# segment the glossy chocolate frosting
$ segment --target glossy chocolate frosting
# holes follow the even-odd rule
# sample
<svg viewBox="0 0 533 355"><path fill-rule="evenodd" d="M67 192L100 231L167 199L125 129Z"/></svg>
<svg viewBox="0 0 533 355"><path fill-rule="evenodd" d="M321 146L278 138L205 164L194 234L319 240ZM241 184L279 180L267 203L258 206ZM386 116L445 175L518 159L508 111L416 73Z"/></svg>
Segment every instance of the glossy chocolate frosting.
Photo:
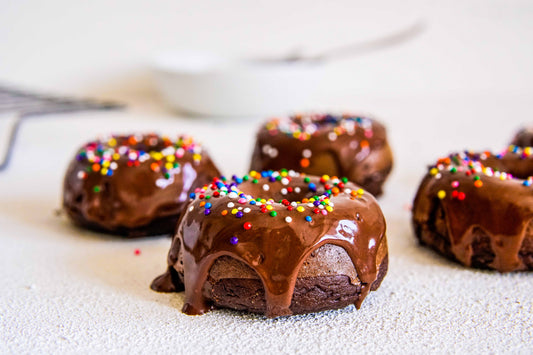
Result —
<svg viewBox="0 0 533 355"><path fill-rule="evenodd" d="M503 272L526 270L533 270L533 189L530 176L533 172L532 148L520 148L512 145L505 153L494 155L487 152L479 154L469 153L454 154L440 160L430 167L419 188L413 206L413 223L416 234L422 244L426 244L442 254L467 266L493 269Z"/></svg>
<svg viewBox="0 0 533 355"><path fill-rule="evenodd" d="M347 270L346 260L328 271L348 275L351 283L360 285L360 293L355 302L358 309L381 271L383 278L386 268L379 270L387 255L384 217L374 197L352 183L335 178L308 176L286 171L276 172L269 171L261 173L252 172L242 179L234 177L232 182L216 181L198 192L181 219L168 256L168 271L153 281L152 288L157 291L180 291L185 289L186 297L183 312L193 315L203 313L211 309L213 303L203 291L208 278L248 279L259 278L264 288L266 304L265 313L268 318L293 314L290 308L297 277L322 276L330 275L320 265L320 258L315 258L311 266L307 261L309 256L321 249L320 253L325 259L327 254L336 252L321 247L330 245L340 248L353 266L353 270ZM229 267L225 261L224 275L217 274L217 261L230 258L247 267Z"/></svg>
<svg viewBox="0 0 533 355"><path fill-rule="evenodd" d="M324 115L298 115L285 118L276 118L269 121L261 127L257 134L255 146L251 162L251 169L259 171L268 169L277 170L284 168L297 170L309 174L320 175L324 174L340 176L346 176L349 180L358 184L376 196L382 194L382 186L392 167L392 153L387 141L385 126L374 120L364 117L346 115L342 116Z"/></svg>
<svg viewBox="0 0 533 355"><path fill-rule="evenodd" d="M205 184L220 173L202 147L186 136L180 136L175 141L153 134L145 135L113 136L107 139L90 142L80 148L68 168L64 180L63 206L69 217L77 224L88 228L131 237L170 233L174 232L179 215L189 199L188 195L196 188Z"/></svg>

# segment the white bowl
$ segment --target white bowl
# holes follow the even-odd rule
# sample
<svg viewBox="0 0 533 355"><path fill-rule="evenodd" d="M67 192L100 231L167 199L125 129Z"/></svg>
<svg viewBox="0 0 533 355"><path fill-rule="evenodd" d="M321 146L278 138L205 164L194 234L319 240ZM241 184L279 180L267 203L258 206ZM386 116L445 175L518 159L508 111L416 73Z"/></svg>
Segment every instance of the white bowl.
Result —
<svg viewBox="0 0 533 355"><path fill-rule="evenodd" d="M175 52L161 54L156 58L153 68L156 83L163 97L168 104L176 109L199 115L218 116L265 116L312 109L312 99L320 84L324 71L324 65L320 63L298 62L256 62L241 60L234 60L217 55L195 52Z"/></svg>

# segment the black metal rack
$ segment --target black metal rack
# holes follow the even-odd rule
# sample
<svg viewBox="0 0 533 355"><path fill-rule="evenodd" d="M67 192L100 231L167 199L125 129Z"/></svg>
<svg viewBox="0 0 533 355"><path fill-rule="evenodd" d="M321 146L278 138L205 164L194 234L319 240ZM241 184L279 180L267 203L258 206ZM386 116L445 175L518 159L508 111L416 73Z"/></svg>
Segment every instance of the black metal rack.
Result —
<svg viewBox="0 0 533 355"><path fill-rule="evenodd" d="M0 172L6 169L12 157L17 134L23 121L29 118L53 114L94 110L112 110L124 108L123 104L111 102L87 99L81 99L38 94L11 87L0 85L0 114L12 114L15 118L8 134L7 146L0 162Z"/></svg>

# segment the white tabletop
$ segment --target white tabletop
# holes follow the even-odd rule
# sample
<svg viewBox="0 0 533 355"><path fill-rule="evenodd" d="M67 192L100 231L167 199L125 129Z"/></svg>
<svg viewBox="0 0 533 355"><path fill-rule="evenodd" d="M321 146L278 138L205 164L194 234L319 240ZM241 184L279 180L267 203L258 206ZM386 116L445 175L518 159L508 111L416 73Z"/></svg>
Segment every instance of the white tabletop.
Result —
<svg viewBox="0 0 533 355"><path fill-rule="evenodd" d="M122 100L128 104L127 111L56 115L27 121L22 125L11 167L0 175L0 277L3 286L0 295L0 353L99 353L106 352L223 353L409 352L496 353L531 353L533 349L533 276L529 273L504 274L466 269L418 246L411 228L409 207L426 165L451 151L466 149L502 150L520 124L530 123L533 116L533 5L529 2L479 1L463 4L440 0L431 6L417 1L399 5L384 1L373 7L366 2L313 5L300 1L288 4L277 0L261 3L240 1L204 3L168 1L150 5L135 1L97 1L82 5L65 1L4 3L0 15L0 80L53 92ZM372 112L387 125L396 164L380 202L387 220L391 268L380 289L370 294L358 311L352 308L273 320L223 310L196 317L182 315L183 294L159 294L148 289L152 279L164 271L170 240L164 237L125 240L74 228L63 216L59 216L62 176L77 147L87 140L106 133L153 131L169 134L190 133L202 141L225 174L245 174L250 159L253 136L261 118L220 119L191 117L167 110L154 91L146 65L157 50L196 48L223 51L233 54L282 52L299 45L317 50L393 31L420 18L428 24L425 32L413 41L382 51L332 64L321 96L315 102L316 109ZM0 120L3 133L8 121Z"/></svg>

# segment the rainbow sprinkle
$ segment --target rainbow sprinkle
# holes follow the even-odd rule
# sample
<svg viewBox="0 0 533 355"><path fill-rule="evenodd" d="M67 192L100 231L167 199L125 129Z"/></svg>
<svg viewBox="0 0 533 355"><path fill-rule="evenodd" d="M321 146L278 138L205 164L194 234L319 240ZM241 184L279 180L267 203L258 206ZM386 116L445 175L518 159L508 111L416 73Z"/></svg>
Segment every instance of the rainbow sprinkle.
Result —
<svg viewBox="0 0 533 355"><path fill-rule="evenodd" d="M329 141L335 141L338 136L345 134L353 135L357 129L363 129L365 137L370 138L373 136L372 123L372 119L365 117L349 115L313 114L300 114L285 118L276 118L272 119L265 124L265 127L272 136L281 133L302 141L308 140L312 137L318 135L322 126L329 126L333 129L328 134ZM263 148L263 153L275 157L278 153L276 149L266 144ZM307 164L312 153L308 150L304 150L302 153L303 158L301 162L303 166ZM368 141L365 141L368 147Z"/></svg>
<svg viewBox="0 0 533 355"><path fill-rule="evenodd" d="M517 179L511 174L485 165L483 162L490 157L497 159L502 159L510 154L514 154L520 159L529 159L533 158L533 147L519 147L511 144L506 150L501 153L493 155L489 152L475 153L468 151L452 154L446 157L438 159L437 163L429 167L428 174L436 179L440 179L443 173L457 174L460 173L472 178L470 181L476 188L481 188L485 185L481 177L495 178L503 181ZM468 196L461 190L461 185L458 180L453 180L450 185L452 190L449 194L444 190L438 190L436 194L439 199L443 199L447 197L461 201L465 200ZM522 181L522 185L528 187L533 185L533 177L529 177Z"/></svg>
<svg viewBox="0 0 533 355"><path fill-rule="evenodd" d="M317 183L311 181L309 176L284 169L279 171L265 171L259 172L253 171L242 177L232 176L231 180L224 177L216 178L209 184L197 189L189 195L190 199L199 201L198 205L205 216L211 215L213 204L204 202L208 199L226 196L231 199L217 212L224 216L242 219L250 212L264 213L273 218L279 218L281 211L285 210L295 215L291 216L282 215L283 220L287 223L291 223L296 219L302 219L312 223L314 216L325 216L334 211L334 204L330 197L345 193L352 199L360 198L365 193L363 189L352 190L344 187L349 179L343 178L331 177L327 175L320 177ZM244 181L254 184L260 184L262 191L270 191L270 183L279 182L283 187L280 191L281 196L291 193L300 193L305 185L310 197L297 201L289 201L286 197L276 201L271 198L254 197L241 191L239 187ZM299 185L303 182L304 186L291 186L295 177L299 178ZM244 222L243 226L244 230L249 230L253 227L250 222ZM195 208L189 208L190 213ZM319 190L324 192L315 194Z"/></svg>
<svg viewBox="0 0 533 355"><path fill-rule="evenodd" d="M180 165L178 160L188 154L192 154L194 163L199 164L202 158L202 147L189 136L179 136L175 141L165 136L159 136L155 134L148 134L144 135L111 136L103 140L90 142L80 149L76 156L76 160L85 164L85 169L77 172L77 178L84 180L92 174L98 174L109 177L113 176L116 170L121 167L137 167L143 164L149 164L150 169L155 173L161 174L163 179L172 180L174 175L180 173ZM166 187L168 183L158 181L157 185L162 188Z"/></svg>

